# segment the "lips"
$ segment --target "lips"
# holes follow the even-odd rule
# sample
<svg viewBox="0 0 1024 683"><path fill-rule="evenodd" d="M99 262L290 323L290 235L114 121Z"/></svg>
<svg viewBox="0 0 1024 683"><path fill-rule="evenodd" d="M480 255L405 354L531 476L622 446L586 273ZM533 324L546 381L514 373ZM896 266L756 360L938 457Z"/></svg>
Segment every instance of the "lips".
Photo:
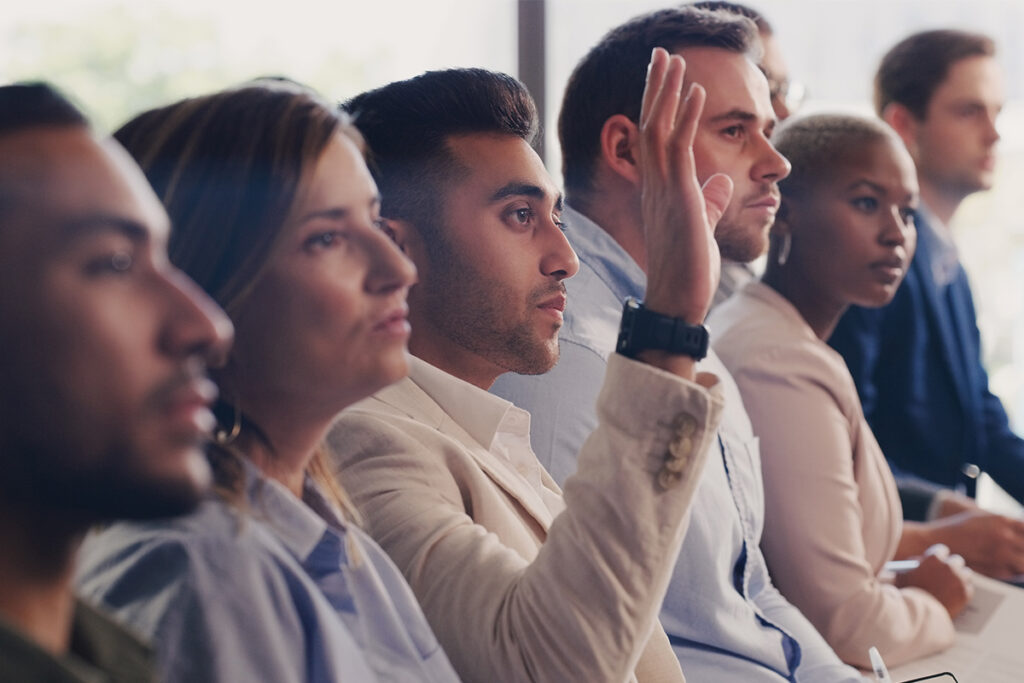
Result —
<svg viewBox="0 0 1024 683"><path fill-rule="evenodd" d="M748 202L744 205L748 208L759 208L770 209L774 211L777 210L780 204L780 200L778 196L773 194L765 195Z"/></svg>
<svg viewBox="0 0 1024 683"><path fill-rule="evenodd" d="M549 316L557 325L561 325L563 321L563 313L565 309L567 299L563 288L554 294L542 299L537 306L545 315Z"/></svg>
<svg viewBox="0 0 1024 683"><path fill-rule="evenodd" d="M389 309L373 323L372 330L376 332L394 336L407 336L411 329L407 319L409 310L407 303L403 302Z"/></svg>
<svg viewBox="0 0 1024 683"><path fill-rule="evenodd" d="M218 396L217 386L207 378L193 376L175 381L172 388L164 394L163 406L165 415L174 423L185 431L194 432L196 437L210 434L215 426L215 419L210 407Z"/></svg>
<svg viewBox="0 0 1024 683"><path fill-rule="evenodd" d="M538 308L556 310L560 312L564 312L567 300L566 294L560 293L538 304Z"/></svg>
<svg viewBox="0 0 1024 683"><path fill-rule="evenodd" d="M898 255L893 256L883 259L872 264L872 270L876 272L884 284L893 284L899 281L904 276L906 267L906 259Z"/></svg>

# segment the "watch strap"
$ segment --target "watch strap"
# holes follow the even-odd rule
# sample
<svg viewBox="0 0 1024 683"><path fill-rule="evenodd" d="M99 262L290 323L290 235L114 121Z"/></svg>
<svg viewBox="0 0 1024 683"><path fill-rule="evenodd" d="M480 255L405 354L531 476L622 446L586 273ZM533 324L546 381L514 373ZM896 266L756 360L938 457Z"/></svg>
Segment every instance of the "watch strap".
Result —
<svg viewBox="0 0 1024 683"><path fill-rule="evenodd" d="M683 354L698 360L702 359L707 355L709 344L709 334L705 325L691 325L682 319L654 312L646 308L642 303L631 297L624 304L622 321L616 351L631 358L646 350L659 350Z"/></svg>

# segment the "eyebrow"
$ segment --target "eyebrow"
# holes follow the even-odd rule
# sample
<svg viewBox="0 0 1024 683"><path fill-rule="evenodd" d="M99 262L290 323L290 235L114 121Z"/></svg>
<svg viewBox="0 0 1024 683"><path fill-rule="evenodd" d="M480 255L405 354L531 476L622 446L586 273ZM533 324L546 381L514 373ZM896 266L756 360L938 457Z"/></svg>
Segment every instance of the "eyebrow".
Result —
<svg viewBox="0 0 1024 683"><path fill-rule="evenodd" d="M750 111L738 109L733 109L717 115L709 119L709 123L716 123L727 120L754 121L757 119L756 115Z"/></svg>
<svg viewBox="0 0 1024 683"><path fill-rule="evenodd" d="M726 121L757 122L758 116L754 113L747 110L737 109L733 109L711 117L708 121L708 124L718 124ZM772 128L778 124L777 118L773 116L766 119L766 127Z"/></svg>
<svg viewBox="0 0 1024 683"><path fill-rule="evenodd" d="M321 218L335 221L344 220L351 213L350 209L338 206L311 211L303 215L298 219L297 223L301 225L313 220ZM381 195L376 195L370 200L369 205L372 208L379 208L381 203Z"/></svg>
<svg viewBox="0 0 1024 683"><path fill-rule="evenodd" d="M883 195L887 194L886 188L878 184L867 179L860 179L848 185L848 190L852 191L857 189L861 186L865 186L877 193Z"/></svg>
<svg viewBox="0 0 1024 683"><path fill-rule="evenodd" d="M489 203L495 203L511 197L524 196L539 199L544 199L549 196L547 192L539 186L529 183L515 182L511 182L498 189L489 199ZM564 200L562 193L558 193L555 198L555 210L560 212L563 210Z"/></svg>
<svg viewBox="0 0 1024 683"><path fill-rule="evenodd" d="M100 233L111 232L119 233L136 242L144 242L149 240L151 231L137 221L127 218L103 214L97 214L71 219L63 222L60 227L65 234L72 238L81 238Z"/></svg>
<svg viewBox="0 0 1024 683"><path fill-rule="evenodd" d="M863 185L872 190L878 194L885 196L888 194L887 189L883 186L867 179L860 179L848 186L847 191L854 191ZM906 196L907 201L913 201L917 199L917 195L911 193Z"/></svg>

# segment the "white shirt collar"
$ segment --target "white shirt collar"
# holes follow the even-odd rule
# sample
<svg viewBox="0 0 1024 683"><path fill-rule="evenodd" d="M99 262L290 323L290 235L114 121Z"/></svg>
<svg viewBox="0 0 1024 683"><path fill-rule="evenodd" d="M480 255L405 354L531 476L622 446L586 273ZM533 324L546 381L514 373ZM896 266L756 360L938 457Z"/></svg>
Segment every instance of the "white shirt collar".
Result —
<svg viewBox="0 0 1024 683"><path fill-rule="evenodd" d="M529 436L530 417L527 412L516 407L511 403L472 384L456 377L416 357L411 357L409 377L425 392L461 427L483 446L490 450L499 431Z"/></svg>

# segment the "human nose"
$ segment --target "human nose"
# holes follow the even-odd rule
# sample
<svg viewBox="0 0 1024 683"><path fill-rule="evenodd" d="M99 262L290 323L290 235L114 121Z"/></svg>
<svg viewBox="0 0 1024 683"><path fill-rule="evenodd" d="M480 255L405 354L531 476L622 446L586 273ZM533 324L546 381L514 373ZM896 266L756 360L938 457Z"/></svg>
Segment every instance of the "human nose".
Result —
<svg viewBox="0 0 1024 683"><path fill-rule="evenodd" d="M997 123L997 117L998 113L994 114L990 114L985 117L985 139L987 144L993 145L1001 139L1001 136L998 130Z"/></svg>
<svg viewBox="0 0 1024 683"><path fill-rule="evenodd" d="M758 159L752 168L752 179L756 181L766 181L777 182L788 176L791 170L791 164L772 144L768 138L760 135L759 142Z"/></svg>
<svg viewBox="0 0 1024 683"><path fill-rule="evenodd" d="M200 356L211 365L220 365L226 360L234 335L233 325L225 313L203 290L181 271L173 268L165 277L170 303L168 307L161 337L161 344L165 352L175 357Z"/></svg>
<svg viewBox="0 0 1024 683"><path fill-rule="evenodd" d="M561 227L552 219L549 226L546 226L545 233L548 237L540 267L543 274L561 280L571 277L579 271L579 260Z"/></svg>
<svg viewBox="0 0 1024 683"><path fill-rule="evenodd" d="M407 289L417 282L417 270L413 263L388 236L379 230L374 229L367 234L367 256L370 262L366 285L367 291L376 294L386 294L399 289Z"/></svg>
<svg viewBox="0 0 1024 683"><path fill-rule="evenodd" d="M886 213L880 234L880 241L887 246L905 246L912 241L916 233L913 220L906 218L901 207L895 205Z"/></svg>

